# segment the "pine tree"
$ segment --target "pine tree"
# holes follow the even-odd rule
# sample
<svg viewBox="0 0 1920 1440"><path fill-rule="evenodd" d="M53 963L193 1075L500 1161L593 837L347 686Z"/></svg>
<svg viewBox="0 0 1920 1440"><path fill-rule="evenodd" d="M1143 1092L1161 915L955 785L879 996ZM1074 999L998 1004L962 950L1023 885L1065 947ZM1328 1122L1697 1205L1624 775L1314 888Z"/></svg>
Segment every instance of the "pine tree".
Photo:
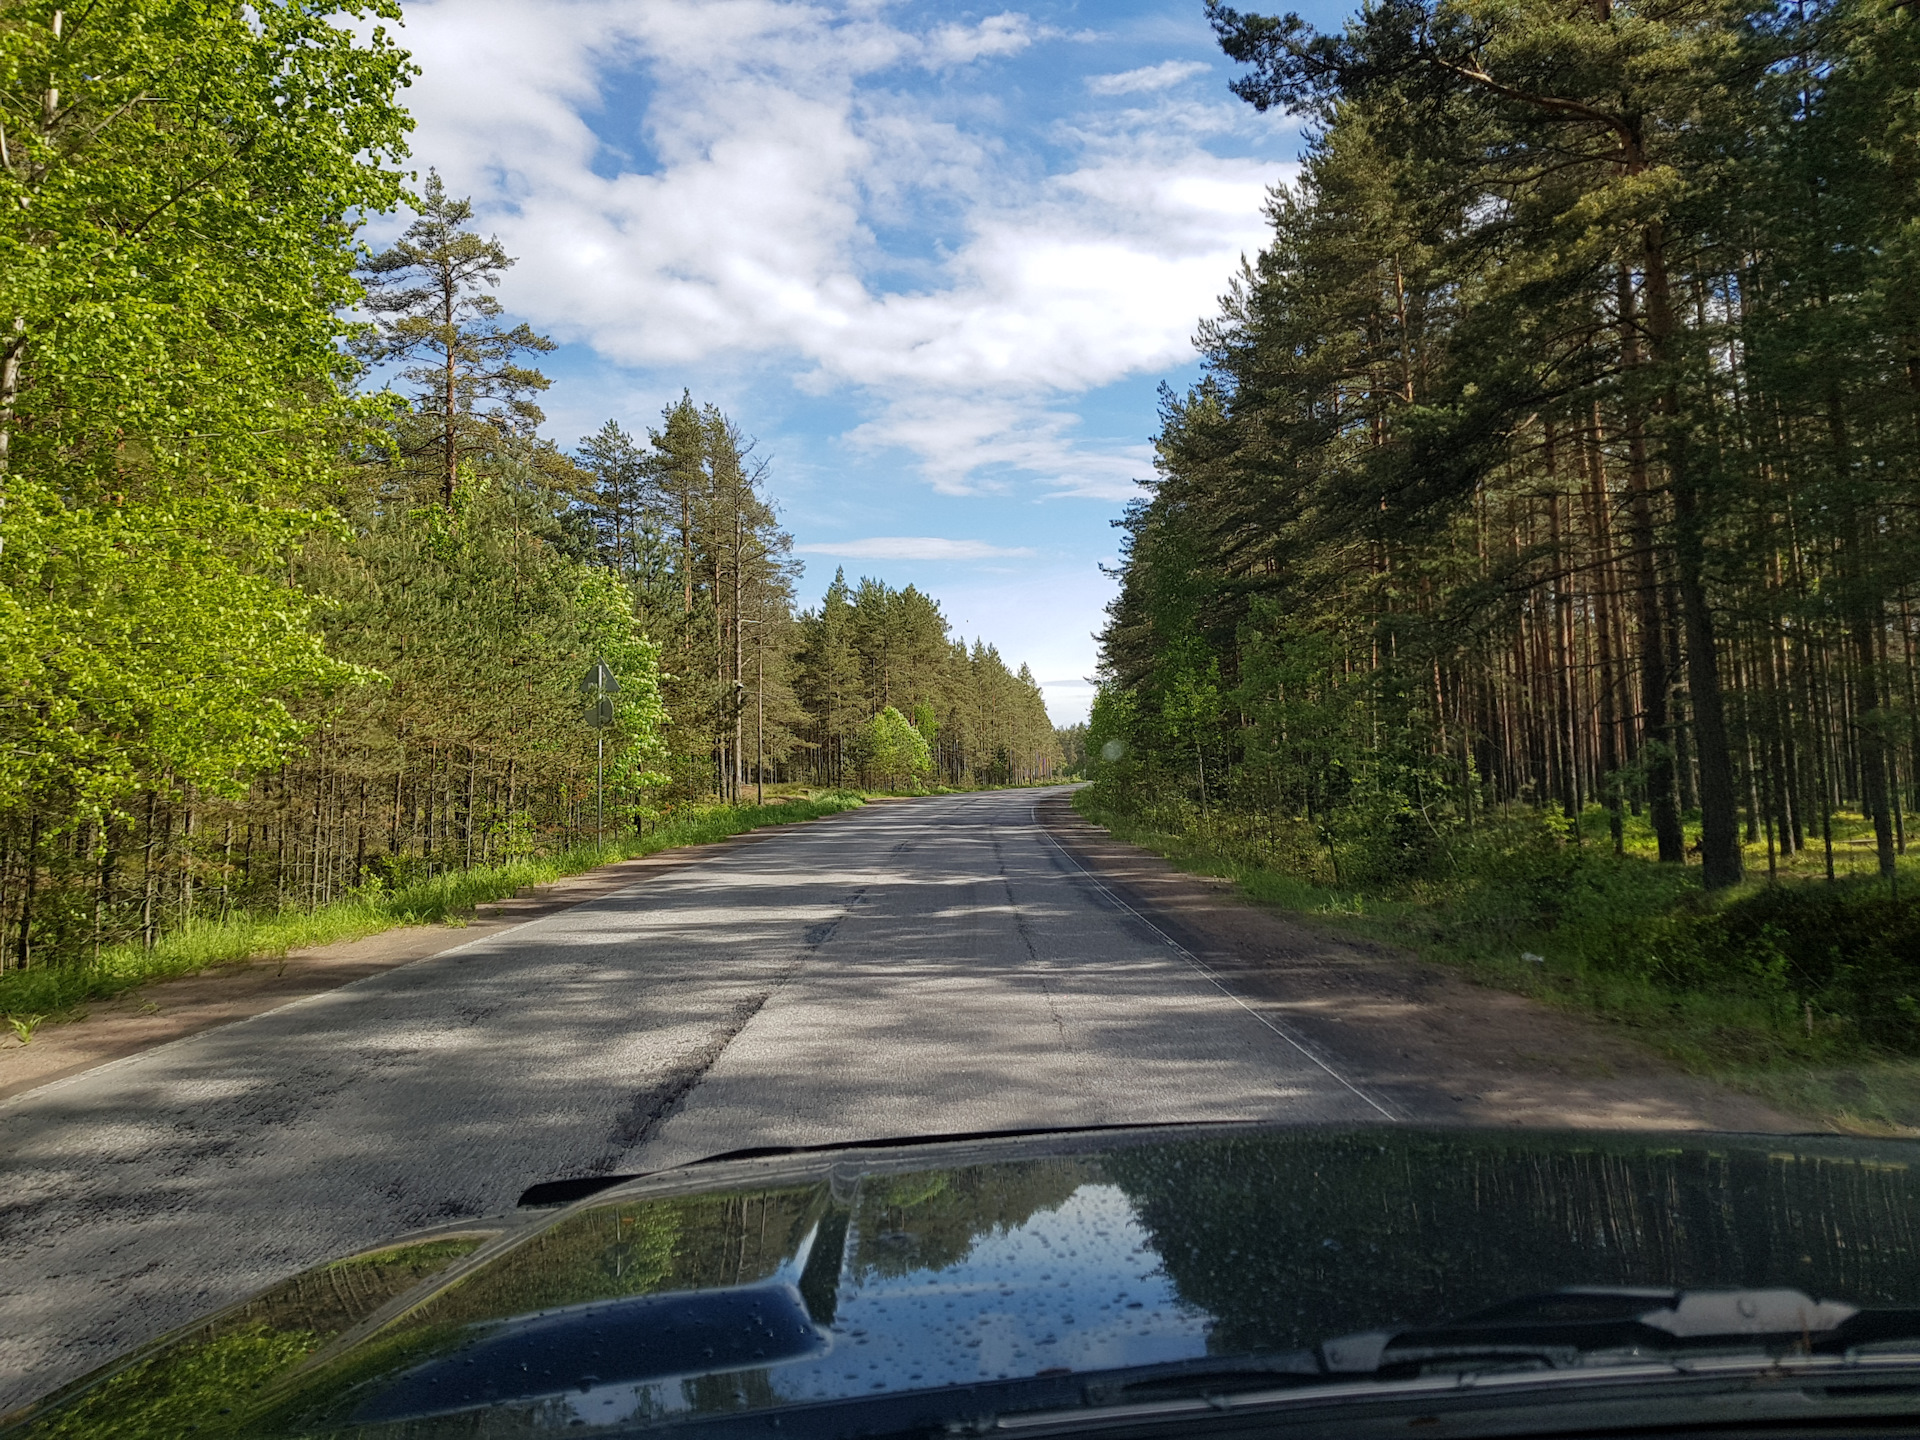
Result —
<svg viewBox="0 0 1920 1440"><path fill-rule="evenodd" d="M413 412L420 420L421 438L401 441L403 453L430 452L436 458L440 504L452 507L462 457L498 444L502 435L529 437L545 417L530 397L551 383L539 372L516 363L517 356L551 352L556 345L523 323L506 329L498 322L503 309L491 292L514 263L494 237L484 239L470 229L472 210L469 200L449 198L437 172L430 170L415 220L395 245L369 259L360 269L367 286L365 307L376 318L361 353L374 364L402 363L400 377L414 385Z"/></svg>

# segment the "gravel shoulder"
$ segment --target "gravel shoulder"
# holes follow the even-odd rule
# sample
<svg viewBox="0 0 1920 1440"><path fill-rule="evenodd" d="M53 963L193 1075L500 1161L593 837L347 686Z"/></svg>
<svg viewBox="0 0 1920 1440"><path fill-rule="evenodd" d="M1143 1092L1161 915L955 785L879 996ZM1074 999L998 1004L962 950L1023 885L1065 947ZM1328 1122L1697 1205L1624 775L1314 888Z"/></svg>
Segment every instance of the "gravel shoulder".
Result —
<svg viewBox="0 0 1920 1440"><path fill-rule="evenodd" d="M1289 913L1241 899L1231 881L1182 873L1160 856L1114 839L1073 810L1068 796L1040 800L1038 818L1079 864L1202 961L1238 993L1272 1012L1312 1046L1337 1060L1342 1071L1418 1123L1595 1128L1802 1132L1814 1127L1754 1099L1681 1072L1622 1033L1523 997L1478 986L1395 947L1328 933Z"/></svg>

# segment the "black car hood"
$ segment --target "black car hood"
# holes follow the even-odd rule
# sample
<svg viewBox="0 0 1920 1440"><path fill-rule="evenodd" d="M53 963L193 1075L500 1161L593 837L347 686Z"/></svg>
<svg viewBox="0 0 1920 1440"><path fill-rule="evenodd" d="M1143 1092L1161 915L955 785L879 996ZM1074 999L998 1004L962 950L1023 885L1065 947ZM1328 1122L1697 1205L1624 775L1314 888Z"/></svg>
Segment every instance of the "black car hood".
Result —
<svg viewBox="0 0 1920 1440"><path fill-rule="evenodd" d="M434 1237L326 1266L64 1392L25 1418L29 1431L60 1435L174 1433L191 1423L199 1435L480 1435L682 1424L882 1397L927 1397L920 1423L947 1423L1023 1384L1027 1403L1073 1403L1086 1377L1223 1357L1280 1355L1344 1333L1430 1324L1521 1296L1569 1286L1788 1288L1857 1305L1920 1305L1920 1212L1910 1143L1835 1138L1287 1130L1213 1126L755 1159L646 1177L493 1233Z"/></svg>

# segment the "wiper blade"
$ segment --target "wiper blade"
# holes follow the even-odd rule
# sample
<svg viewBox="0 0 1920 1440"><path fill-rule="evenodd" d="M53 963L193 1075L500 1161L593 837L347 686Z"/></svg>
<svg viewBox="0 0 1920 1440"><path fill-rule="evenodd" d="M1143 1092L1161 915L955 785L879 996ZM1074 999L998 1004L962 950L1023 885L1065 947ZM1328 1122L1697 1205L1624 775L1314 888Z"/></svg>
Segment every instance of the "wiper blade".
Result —
<svg viewBox="0 0 1920 1440"><path fill-rule="evenodd" d="M1864 1308L1783 1289L1710 1291L1579 1287L1528 1297L1441 1325L1347 1335L1303 1351L1210 1357L1087 1377L1080 1406L988 1415L975 1424L947 1427L950 1434L1068 1435L1135 1422L1159 1426L1222 1415L1269 1414L1334 1405L1419 1406L1490 1407L1510 1418L1519 1406L1574 1407L1590 1422L1601 1405L1619 1413L1616 1428L1639 1428L1647 1419L1646 1384L1670 1385L1654 1403L1662 1417L1684 1395L1703 1417L1752 1423L1756 1405L1805 1406L1796 1387L1813 1386L1823 1405L1847 1407L1846 1413L1909 1416L1920 1389L1920 1308ZM1789 1408L1784 1418L1804 1420L1803 1409Z"/></svg>
<svg viewBox="0 0 1920 1440"><path fill-rule="evenodd" d="M853 1150L905 1148L980 1141L1126 1131L1258 1125L1258 1118L1231 1118L1219 1119L1118 1122L994 1129L860 1138L821 1143L749 1147L710 1154L686 1164L696 1166L740 1160L828 1153Z"/></svg>
<svg viewBox="0 0 1920 1440"><path fill-rule="evenodd" d="M1122 1131L1253 1126L1262 1123L1257 1117L1128 1122L1000 1129L858 1138L823 1143L748 1147L708 1154L664 1170L561 1178L539 1182L527 1187L516 1200L516 1208L544 1208L569 1204L618 1185L659 1174L725 1162L823 1154L856 1150L885 1150L970 1142Z"/></svg>
<svg viewBox="0 0 1920 1440"><path fill-rule="evenodd" d="M1320 1383L1325 1377L1316 1352L1305 1350L1290 1352L1265 1352L1234 1356L1212 1356L1138 1367L1088 1377L1085 1388L1087 1404L1106 1405L1160 1398L1228 1395L1283 1388L1291 1385Z"/></svg>
<svg viewBox="0 0 1920 1440"><path fill-rule="evenodd" d="M1778 1354L1835 1355L1895 1342L1920 1353L1920 1309L1863 1309L1839 1302L1821 1302L1793 1290L1692 1291L1624 1288L1569 1288L1510 1302L1445 1324L1342 1336L1306 1350L1221 1356L1134 1369L1088 1384L1089 1404L1112 1404L1163 1398L1224 1396L1316 1385L1349 1378L1412 1379L1428 1375L1555 1370L1671 1363L1708 1354L1745 1353L1764 1364Z"/></svg>
<svg viewBox="0 0 1920 1440"><path fill-rule="evenodd" d="M1844 1354L1864 1346L1920 1342L1920 1308L1865 1309L1838 1301L1820 1301L1794 1289L1688 1291L1593 1287L1565 1289L1504 1304L1449 1323L1397 1331L1364 1332L1323 1342L1317 1351L1326 1374L1403 1378L1443 1370L1589 1367L1602 1359L1624 1363L1696 1353L1736 1351L1760 1354Z"/></svg>

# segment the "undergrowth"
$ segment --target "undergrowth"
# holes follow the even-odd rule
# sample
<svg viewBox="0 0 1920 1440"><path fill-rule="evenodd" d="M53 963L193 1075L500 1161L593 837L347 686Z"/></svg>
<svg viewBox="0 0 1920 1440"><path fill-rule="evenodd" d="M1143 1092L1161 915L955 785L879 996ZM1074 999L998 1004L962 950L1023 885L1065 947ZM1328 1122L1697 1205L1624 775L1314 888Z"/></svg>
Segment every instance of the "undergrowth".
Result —
<svg viewBox="0 0 1920 1440"><path fill-rule="evenodd" d="M1495 820L1414 876L1341 884L1289 867L1285 845L1269 845L1276 864L1234 832L1211 834L1199 823L1176 826L1103 808L1095 792L1081 791L1076 807L1119 838L1157 851L1187 870L1230 878L1251 898L1310 916L1334 928L1411 948L1487 984L1605 1019L1632 1032L1684 1068L1843 1128L1879 1133L1920 1129L1920 886L1908 872L1895 884L1842 871L1831 885L1809 864L1710 897L1701 892L1698 869L1656 865L1635 850L1616 858L1602 833L1572 845L1564 824L1534 816Z"/></svg>
<svg viewBox="0 0 1920 1440"><path fill-rule="evenodd" d="M832 791L775 803L695 810L607 845L582 844L558 853L437 875L389 889L375 882L344 899L316 908L198 920L162 936L151 950L135 945L105 946L91 963L50 966L0 974L0 1015L24 1044L42 1020L78 1018L75 1008L155 981L374 934L401 926L440 923L470 913L476 905L513 896L521 890L610 863L683 846L710 843L767 825L816 819L859 806L863 799L854 792Z"/></svg>

